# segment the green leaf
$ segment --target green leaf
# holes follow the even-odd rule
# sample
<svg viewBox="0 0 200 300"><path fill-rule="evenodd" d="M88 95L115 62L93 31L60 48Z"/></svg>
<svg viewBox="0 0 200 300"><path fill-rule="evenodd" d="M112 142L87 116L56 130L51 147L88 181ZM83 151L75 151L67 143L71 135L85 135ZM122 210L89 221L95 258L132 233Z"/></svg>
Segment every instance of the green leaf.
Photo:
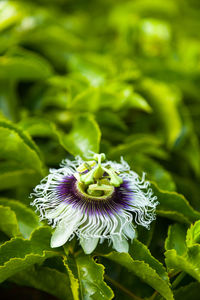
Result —
<svg viewBox="0 0 200 300"><path fill-rule="evenodd" d="M159 189L155 183L152 183L151 186L153 190L155 195L160 203L157 207L157 213L161 216L169 218L176 221L189 224L199 219L200 217L200 213L192 208L189 203L185 198L184 196L175 192L170 192L164 191Z"/></svg>
<svg viewBox="0 0 200 300"><path fill-rule="evenodd" d="M136 239L134 239L131 244L130 247L129 253L133 260L134 259L135 261L140 260L138 261L143 261L149 265L150 267L154 269L161 278L169 284L169 279L166 270L162 264L152 256L148 248L142 243Z"/></svg>
<svg viewBox="0 0 200 300"><path fill-rule="evenodd" d="M146 99L139 94L137 93L133 93L131 97L129 98L128 105L131 108L137 108L147 112L150 113L152 112L152 108L151 107L147 101Z"/></svg>
<svg viewBox="0 0 200 300"><path fill-rule="evenodd" d="M19 226L19 230L23 236L25 238L29 238L33 230L34 230L38 227L42 225L41 224L38 217L31 209L27 207L23 204L16 200L13 200L4 198L0 198L0 205L4 205L6 207L4 208L9 208L14 212L16 216L15 217L17 221L17 225Z"/></svg>
<svg viewBox="0 0 200 300"><path fill-rule="evenodd" d="M71 287L74 295L75 300L81 299L90 300L112 299L114 295L112 291L103 280L104 269L103 265L97 263L89 256L83 255L79 255L73 258L68 258L65 262L66 267L68 271L71 283ZM79 286L77 285L79 281ZM79 297L77 296L79 292Z"/></svg>
<svg viewBox="0 0 200 300"><path fill-rule="evenodd" d="M39 151L37 147L30 137L24 132L16 126L9 122L4 119L0 119L0 136L1 144L0 155L0 159L14 161L22 168L29 168L34 170L42 174L42 164Z"/></svg>
<svg viewBox="0 0 200 300"><path fill-rule="evenodd" d="M193 225L191 225L187 233L186 242L185 241L185 246L183 245L184 233L182 233L182 237L180 238L179 236L179 242L181 239L181 250L179 246L177 250L176 249L178 247L174 247L175 249L171 249L166 251L165 254L166 259L165 259L167 267L173 269L176 271L183 271L187 273L193 277L197 280L200 281L200 244L198 244L199 232L199 221L198 221ZM180 227L178 227L179 232L176 232L176 236L181 233L180 232ZM176 245L178 244L178 241L175 241ZM177 231L177 227L173 230ZM172 237L169 237L170 240L172 240ZM167 244L171 246L169 242ZM187 249L186 247L187 244Z"/></svg>
<svg viewBox="0 0 200 300"><path fill-rule="evenodd" d="M149 263L149 264L142 260L136 259L132 258L130 254L126 253L125 253L112 252L104 256L107 258L117 263L126 268L141 279L143 281L148 284L161 294L165 299L170 300L174 299L173 296L172 292L168 283L159 276L164 273L161 269L161 266L153 259L149 256L149 253L146 253L146 259ZM145 250L143 249L142 249L141 253ZM157 270L159 270L159 274L158 275ZM140 258L141 259L140 254L138 258ZM164 278L166 278L166 275L164 275Z"/></svg>
<svg viewBox="0 0 200 300"><path fill-rule="evenodd" d="M131 85L125 84L121 82L115 81L109 84L105 85L105 88L104 88L100 98L100 107L109 109L111 108L111 106L114 111L119 111L123 109L125 110L132 109L138 109L149 113L153 112L150 106L146 100L140 95L136 93L134 93L133 88Z"/></svg>
<svg viewBox="0 0 200 300"><path fill-rule="evenodd" d="M79 296L80 292L79 288L80 288L79 284L78 271L77 269L75 260L73 260L73 258L68 257L68 258L64 260L64 264L68 273L70 281L70 284L74 300L79 300ZM68 265L69 263L70 265L70 266Z"/></svg>
<svg viewBox="0 0 200 300"><path fill-rule="evenodd" d="M17 87L16 83L11 80L6 80L6 79L0 81L0 110L1 110L3 115L9 119L14 121L18 118L19 112L17 100L17 91L16 87Z"/></svg>
<svg viewBox="0 0 200 300"><path fill-rule="evenodd" d="M22 120L18 123L20 127L31 135L31 136L36 137L50 137L52 138L56 133L56 125L48 120L43 118L35 117L31 117L33 118L27 118Z"/></svg>
<svg viewBox="0 0 200 300"><path fill-rule="evenodd" d="M35 53L27 50L21 49L14 49L14 52L12 49L12 53L8 53L8 54L0 57L0 79L5 79L22 80L34 80L44 78L48 78L51 74L52 76L52 70L50 65L46 59Z"/></svg>
<svg viewBox="0 0 200 300"><path fill-rule="evenodd" d="M18 8L14 6L7 2L2 1L0 8L0 31L2 31L16 23L17 23L17 21L21 19L21 12L18 12L20 11L16 9Z"/></svg>
<svg viewBox="0 0 200 300"><path fill-rule="evenodd" d="M120 130L121 131L127 131L128 128L125 123L119 115L109 110L104 110L106 111L101 111L97 112L95 116L96 116L97 120L100 125L100 127L104 126L106 129L106 127L110 127L113 131L113 129L118 130L118 134Z"/></svg>
<svg viewBox="0 0 200 300"><path fill-rule="evenodd" d="M189 247L197 243L200 244L200 220L196 222L194 223L196 224L191 225L187 232L186 241L188 247Z"/></svg>
<svg viewBox="0 0 200 300"><path fill-rule="evenodd" d="M20 233L19 229L18 224L15 213L8 207L5 207L0 204L0 230L4 232L4 233L10 237L20 235Z"/></svg>
<svg viewBox="0 0 200 300"><path fill-rule="evenodd" d="M98 125L94 119L91 115L80 115L74 122L73 127L71 131L68 135L63 135L65 134L60 135L60 142L63 147L70 153L74 155L74 156L79 155L83 157L91 156L90 150L91 151L97 153L99 152L99 147L101 134Z"/></svg>
<svg viewBox="0 0 200 300"><path fill-rule="evenodd" d="M132 272L143 281L152 287L156 290L166 299L173 299L173 296L170 287L169 279L166 270L162 264L152 256L150 252L146 246L137 240L135 238L130 246L129 253L123 253L113 252L106 254L99 254L125 267Z"/></svg>
<svg viewBox="0 0 200 300"><path fill-rule="evenodd" d="M169 250L165 252L165 258L166 264L169 269L173 269L178 272L179 271L183 271L187 273L193 277L197 280L200 281L200 245L195 245L191 247L188 250L187 254L183 256L177 254L176 250L174 249Z"/></svg>
<svg viewBox="0 0 200 300"><path fill-rule="evenodd" d="M166 133L167 138L169 147L172 147L180 135L182 128L182 124L180 116L177 108L177 104L180 100L180 95L178 90L167 85L161 82L150 80L152 79L145 79L142 83L142 89L145 93L149 101L152 106L154 111L157 115Z"/></svg>
<svg viewBox="0 0 200 300"><path fill-rule="evenodd" d="M14 238L9 241L4 243L0 248L0 282L2 282L16 273L25 269L36 263L42 263L46 258L58 255L61 253L51 250L50 245L51 231L49 227L40 227L34 231L30 239L31 240L25 240L21 238Z"/></svg>
<svg viewBox="0 0 200 300"><path fill-rule="evenodd" d="M145 172L147 176L147 180L155 181L158 184L159 188L164 189L169 191L173 191L176 189L175 184L170 173L165 169L164 169L162 165L155 160L144 154L140 153L136 153L134 156L134 160L133 161L132 155L127 156L128 161L134 170L140 174L144 173Z"/></svg>
<svg viewBox="0 0 200 300"><path fill-rule="evenodd" d="M166 239L165 244L165 248L166 250L175 249L177 253L177 254L182 255L185 253L186 253L187 249L185 240L186 236L186 228L181 224L176 224L169 226L167 239Z"/></svg>
<svg viewBox="0 0 200 300"><path fill-rule="evenodd" d="M14 276L10 278L8 280L20 285L32 287L46 292L54 296L59 299L63 300L67 300L76 299L72 297L72 292L70 288L70 283L68 275L57 270L48 267L44 267L36 265L31 267L26 270L19 272Z"/></svg>
<svg viewBox="0 0 200 300"><path fill-rule="evenodd" d="M199 296L200 284L197 282L193 282L189 284L178 289L174 291L175 299L178 300L199 300Z"/></svg>
<svg viewBox="0 0 200 300"><path fill-rule="evenodd" d="M136 153L137 154L138 152L141 153L152 155L156 157L162 158L166 158L167 154L162 149L162 141L154 136L142 134L134 134L127 138L127 143L125 143L113 148L109 154L111 158L115 159L121 156L124 156L131 153L132 155Z"/></svg>
<svg viewBox="0 0 200 300"><path fill-rule="evenodd" d="M3 162L0 162L0 190L9 189L14 188L20 186L28 186L32 187L38 183L38 172L30 168L21 166L17 163L13 161L7 161Z"/></svg>
<svg viewBox="0 0 200 300"><path fill-rule="evenodd" d="M74 111L85 112L94 112L98 110L99 106L99 89L98 89L94 87L89 87L89 88L85 90L80 93L73 99L69 108Z"/></svg>

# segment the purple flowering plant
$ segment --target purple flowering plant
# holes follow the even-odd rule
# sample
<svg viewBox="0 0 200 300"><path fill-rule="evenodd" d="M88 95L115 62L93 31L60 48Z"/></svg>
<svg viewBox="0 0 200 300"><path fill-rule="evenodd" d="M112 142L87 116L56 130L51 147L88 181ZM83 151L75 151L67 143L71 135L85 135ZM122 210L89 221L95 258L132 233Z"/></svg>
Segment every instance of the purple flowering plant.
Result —
<svg viewBox="0 0 200 300"><path fill-rule="evenodd" d="M150 183L145 181L144 174L141 180L134 171L131 171L129 166L121 157L121 163L110 161L105 161L105 154L94 154L92 160L84 161L78 156L73 162L67 159L62 162L60 169L51 169L49 174L34 190L32 196L36 198L32 203L40 213L41 220L46 220L56 228L51 239L51 247L58 247L63 245L75 235L79 238L81 246L86 254L90 254L96 247L99 241L101 243L106 239L112 244L114 249L119 252L128 252L128 239L132 240L136 234L134 228L136 224L149 228L149 224L155 219L155 209L158 202L157 197L153 195L152 189L149 187Z"/></svg>
<svg viewBox="0 0 200 300"><path fill-rule="evenodd" d="M0 231L0 283L1 299L66 300L199 300L200 278L200 149L199 145L200 109L200 32L200 2L196 0L117 0L56 0L14 1L0 0Z"/></svg>

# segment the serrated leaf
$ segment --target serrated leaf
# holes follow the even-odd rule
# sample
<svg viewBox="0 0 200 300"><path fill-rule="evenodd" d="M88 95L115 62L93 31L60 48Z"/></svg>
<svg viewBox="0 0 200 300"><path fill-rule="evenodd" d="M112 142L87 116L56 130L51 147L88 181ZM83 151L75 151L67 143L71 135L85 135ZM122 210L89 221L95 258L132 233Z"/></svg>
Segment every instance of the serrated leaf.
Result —
<svg viewBox="0 0 200 300"><path fill-rule="evenodd" d="M10 237L20 235L20 233L19 229L18 224L15 213L8 207L5 207L0 204L0 230L4 232L4 233Z"/></svg>
<svg viewBox="0 0 200 300"><path fill-rule="evenodd" d="M58 270L47 267L40 266L36 265L31 267L26 270L19 272L14 276L8 279L11 281L15 283L20 285L32 287L46 292L54 296L59 299L64 300L69 300L73 299L72 292L70 288L70 283L68 275L59 271Z"/></svg>
<svg viewBox="0 0 200 300"><path fill-rule="evenodd" d="M75 260L71 259L73 258L68 257L67 261L65 258L64 263L64 264L66 268L67 272L69 276L70 284L74 300L79 300L79 296L80 292L79 288L80 288L78 277L76 266ZM69 263L70 265L70 266L68 265Z"/></svg>
<svg viewBox="0 0 200 300"><path fill-rule="evenodd" d="M189 247L197 243L200 244L200 220L196 222L194 223L196 224L191 225L187 232L186 239L187 246Z"/></svg>
<svg viewBox="0 0 200 300"><path fill-rule="evenodd" d="M194 245L193 247L189 248L186 255L182 256L177 254L176 250L172 249L165 252L165 255L166 259L165 259L167 267L170 269L174 269L176 271L183 271L187 273L193 277L197 280L200 281L200 245Z"/></svg>
<svg viewBox="0 0 200 300"><path fill-rule="evenodd" d="M15 214L17 222L17 226L19 226L19 231L25 238L29 238L33 230L34 230L38 227L41 226L41 222L40 224L39 219L37 216L31 209L27 207L22 203L16 200L13 200L5 198L0 198L0 205L4 205L6 208L10 208Z"/></svg>
<svg viewBox="0 0 200 300"><path fill-rule="evenodd" d="M199 241L195 241L195 230L197 230L197 236L198 238L199 221L193 225L192 224L187 233L187 238L184 249L182 245L182 247L181 252L179 247L177 252L175 249L171 249L166 251L165 254L166 259L165 259L167 267L173 269L177 271L183 271L187 273L199 281L200 281L200 244L196 243ZM183 245L183 241L184 237L182 235L181 240L181 244ZM186 248L186 251L182 251ZM175 229L177 230L177 226ZM180 235L180 231L179 229L179 233Z"/></svg>
<svg viewBox="0 0 200 300"><path fill-rule="evenodd" d="M134 260L138 260L143 261L146 263L157 272L158 275L169 284L169 278L165 268L156 258L152 256L148 248L142 243L136 239L134 239L131 244L130 247L129 253Z"/></svg>
<svg viewBox="0 0 200 300"><path fill-rule="evenodd" d="M60 142L63 147L70 153L74 155L74 156L79 155L83 157L91 156L90 150L91 151L97 153L99 152L99 148L101 133L97 123L91 115L80 115L75 121L73 125L73 127L71 131L68 135L63 135L65 134L60 135Z"/></svg>
<svg viewBox="0 0 200 300"><path fill-rule="evenodd" d="M175 192L170 192L164 191L159 189L155 183L152 183L151 186L155 195L160 203L157 207L157 213L161 216L169 218L176 221L189 224L199 219L200 217L200 212L199 212L192 208L192 207L183 195L179 194Z"/></svg>
<svg viewBox="0 0 200 300"><path fill-rule="evenodd" d="M126 268L137 276L143 281L148 284L152 287L164 297L165 299L170 300L174 299L173 296L172 292L168 283L160 277L160 275L156 272L156 268L159 272L160 274L165 273L163 271L160 273L161 269L160 265L153 260L155 259L150 258L148 252L147 255L146 259L151 265L151 266L147 263L145 261L132 258L130 254L126 253L125 253L112 252L104 256L106 257ZM164 277L166 280L166 275ZM150 267L153 266L154 268Z"/></svg>
<svg viewBox="0 0 200 300"><path fill-rule="evenodd" d="M49 227L41 227L35 230L31 236L30 240L25 240L22 238L14 238L7 242L1 245L0 250L0 282L2 282L8 278L16 273L25 269L36 263L42 263L46 258L54 256L59 255L59 251L53 251L50 247L51 231Z"/></svg>
<svg viewBox="0 0 200 300"><path fill-rule="evenodd" d="M90 256L82 255L78 255L72 259L68 258L65 262L70 278L72 291L75 286L76 294L74 295L74 299L77 300L79 299L90 300L112 299L114 295L112 291L103 280L104 266L95 262ZM78 295L78 286L79 288L79 298ZM78 285L79 282L79 287Z"/></svg>

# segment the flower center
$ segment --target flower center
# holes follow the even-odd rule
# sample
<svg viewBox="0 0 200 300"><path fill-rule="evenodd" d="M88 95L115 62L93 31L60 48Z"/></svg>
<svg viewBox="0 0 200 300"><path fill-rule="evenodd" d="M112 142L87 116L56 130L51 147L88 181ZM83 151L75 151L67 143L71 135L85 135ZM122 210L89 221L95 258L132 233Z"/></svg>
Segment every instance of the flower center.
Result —
<svg viewBox="0 0 200 300"><path fill-rule="evenodd" d="M93 193L89 194L90 192L89 188L83 183L77 181L76 184L76 190L77 192L83 199L91 201L105 201L109 200L112 196L114 192L114 187L112 186L111 185L109 189L96 190L96 192L91 192Z"/></svg>
<svg viewBox="0 0 200 300"><path fill-rule="evenodd" d="M100 201L109 199L112 195L114 191L115 187L119 187L123 181L121 177L119 177L116 171L108 165L102 164L105 159L105 154L101 153L102 154L95 154L92 161L85 162L77 168L78 173L76 175L77 182L76 186L77 192L87 199L90 199Z"/></svg>

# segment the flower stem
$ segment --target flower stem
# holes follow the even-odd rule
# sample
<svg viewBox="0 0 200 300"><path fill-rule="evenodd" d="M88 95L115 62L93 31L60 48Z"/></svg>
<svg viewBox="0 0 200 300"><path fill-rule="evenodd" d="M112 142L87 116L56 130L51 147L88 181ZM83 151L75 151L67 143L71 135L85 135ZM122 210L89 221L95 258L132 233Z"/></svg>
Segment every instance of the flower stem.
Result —
<svg viewBox="0 0 200 300"><path fill-rule="evenodd" d="M141 300L143 299L135 295L129 290L119 283L113 279L108 276L109 275L104 274L104 278L114 286L126 294L132 299L137 300Z"/></svg>

